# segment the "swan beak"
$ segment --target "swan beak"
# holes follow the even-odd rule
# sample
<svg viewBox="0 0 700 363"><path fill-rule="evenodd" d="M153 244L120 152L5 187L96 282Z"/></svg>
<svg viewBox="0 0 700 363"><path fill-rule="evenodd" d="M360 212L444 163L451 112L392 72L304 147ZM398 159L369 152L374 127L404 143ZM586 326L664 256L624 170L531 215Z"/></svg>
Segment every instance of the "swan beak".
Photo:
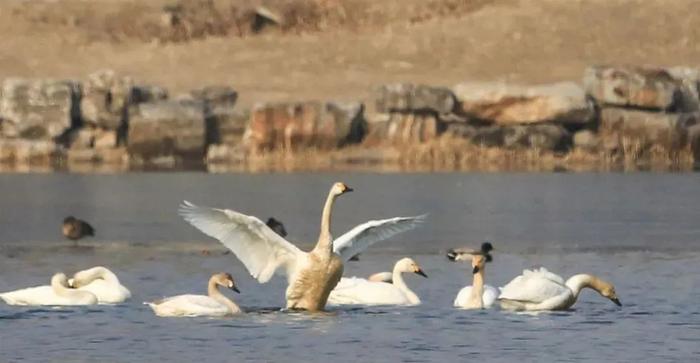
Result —
<svg viewBox="0 0 700 363"><path fill-rule="evenodd" d="M353 192L354 190L355 189L346 186L343 192L344 193Z"/></svg>
<svg viewBox="0 0 700 363"><path fill-rule="evenodd" d="M620 306L621 308L622 305L620 301L617 297L609 299L618 306Z"/></svg>
<svg viewBox="0 0 700 363"><path fill-rule="evenodd" d="M453 250L449 250L447 253L446 257L451 261L456 261L457 259L457 255L455 251Z"/></svg>
<svg viewBox="0 0 700 363"><path fill-rule="evenodd" d="M425 274L425 272L420 268L416 270L415 273L422 276L426 278L428 278L427 274Z"/></svg>
<svg viewBox="0 0 700 363"><path fill-rule="evenodd" d="M480 270L479 266L474 266L473 270L472 271L473 274L475 274L479 272Z"/></svg>
<svg viewBox="0 0 700 363"><path fill-rule="evenodd" d="M230 289L237 293L240 293L239 289L234 285L235 286L231 286Z"/></svg>

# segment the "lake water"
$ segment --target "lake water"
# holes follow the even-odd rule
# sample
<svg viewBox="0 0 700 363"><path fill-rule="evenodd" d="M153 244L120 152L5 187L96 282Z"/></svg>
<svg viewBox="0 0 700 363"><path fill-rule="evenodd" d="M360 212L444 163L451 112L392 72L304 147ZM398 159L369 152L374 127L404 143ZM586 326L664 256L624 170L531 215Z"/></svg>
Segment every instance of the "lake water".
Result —
<svg viewBox="0 0 700 363"><path fill-rule="evenodd" d="M430 174L317 173L283 174L128 173L115 175L37 174L0 174L0 292L47 283L51 274L58 271L69 273L96 265L109 266L131 290L134 298L123 305L61 308L12 307L0 303L0 361L105 362L164 361L178 362L307 361L488 361L688 361L700 358L700 174L566 174L562 173L498 174L460 173ZM344 181L356 190L337 202L333 226L335 236L368 219L429 213L425 226L372 247L358 261L346 264L346 275L362 275L390 269L398 258L412 256L430 277L407 276L407 282L423 300L421 307L332 308L329 314L313 315L274 311L283 305L285 281L279 277L262 286L253 280L233 255L223 255L224 248L182 221L175 211L182 198L202 205L226 207L263 218L271 215L285 222L290 239L307 249L316 239L322 202L333 181ZM478 246L484 239L492 242L497 250L485 273L487 284L503 285L526 268L543 265L565 277L587 271L614 283L623 305L622 309L587 289L571 311L532 315L509 313L497 310L461 311L450 307L460 287L471 284L470 267L445 260L444 252L452 246ZM221 270L234 274L242 294L226 293L252 313L230 318L158 318L141 302L182 293L205 293L208 276ZM89 220L97 228L97 237L74 248L60 236L60 223L69 213Z"/></svg>

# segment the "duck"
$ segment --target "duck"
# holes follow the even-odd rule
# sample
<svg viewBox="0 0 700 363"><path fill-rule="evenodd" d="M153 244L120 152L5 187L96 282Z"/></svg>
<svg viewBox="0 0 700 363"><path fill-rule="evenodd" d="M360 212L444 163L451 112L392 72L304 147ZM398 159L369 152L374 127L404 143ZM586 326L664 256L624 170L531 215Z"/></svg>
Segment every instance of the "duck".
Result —
<svg viewBox="0 0 700 363"><path fill-rule="evenodd" d="M460 290L453 303L453 306L464 309L480 309L492 307L499 294L499 290L492 286L484 284L485 264L492 261L490 252L494 249L490 242L484 242L481 246L480 250L463 249L453 249L447 252L447 258L453 261L471 260L472 268L473 282L471 286L466 286Z"/></svg>
<svg viewBox="0 0 700 363"><path fill-rule="evenodd" d="M357 226L334 241L331 232L331 217L334 204L338 197L354 190L344 183L336 182L331 187L323 207L319 236L314 248L308 252L303 251L276 233L259 219L233 210L199 207L185 200L179 209L179 213L186 221L205 234L216 239L229 249L244 265L250 274L260 283L267 283L277 271L287 276L287 287L285 293L286 309L293 310L320 311L324 310L329 294L340 280L345 262L353 256L377 242L388 238L396 234L416 227L426 216L408 217L400 217L370 221Z"/></svg>
<svg viewBox="0 0 700 363"><path fill-rule="evenodd" d="M9 305L43 305L62 306L85 305L92 305L97 304L98 300L96 296L90 292L72 289L68 286L67 277L64 273L57 273L52 276L50 285L37 286L13 291L0 294L0 298Z"/></svg>
<svg viewBox="0 0 700 363"><path fill-rule="evenodd" d="M542 267L537 269L525 270L502 288L498 300L502 309L514 311L531 311L566 310L572 307L576 302L582 289L589 288L594 290L618 306L622 305L612 284L592 274L577 274L565 281L562 277Z"/></svg>
<svg viewBox="0 0 700 363"><path fill-rule="evenodd" d="M232 276L229 273L221 272L212 275L208 282L208 295L199 295L187 294L164 298L156 301L143 303L151 307L151 308L157 316L166 317L193 317L200 316L219 317L244 313L243 310L232 300L223 295L219 289L219 286L224 286L240 294L240 292Z"/></svg>
<svg viewBox="0 0 700 363"><path fill-rule="evenodd" d="M329 298L329 304L334 305L352 304L357 305L396 305L413 306L422 304L420 298L407 286L402 277L402 273L414 273L426 278L428 277L422 269L413 259L406 257L396 262L393 270L391 282L377 281L355 277L349 278L342 278L334 290L331 291Z"/></svg>
<svg viewBox="0 0 700 363"><path fill-rule="evenodd" d="M122 285L116 275L112 271L105 267L101 266L98 266L77 272L72 278L68 280L68 285L72 288L93 293L98 299L98 304L115 304L123 302L131 297L131 293L128 288Z"/></svg>
<svg viewBox="0 0 700 363"><path fill-rule="evenodd" d="M62 232L65 237L73 241L77 244L77 241L85 237L90 236L95 236L95 231L93 227L88 223L83 220L76 218L73 216L67 216L63 221L62 228Z"/></svg>

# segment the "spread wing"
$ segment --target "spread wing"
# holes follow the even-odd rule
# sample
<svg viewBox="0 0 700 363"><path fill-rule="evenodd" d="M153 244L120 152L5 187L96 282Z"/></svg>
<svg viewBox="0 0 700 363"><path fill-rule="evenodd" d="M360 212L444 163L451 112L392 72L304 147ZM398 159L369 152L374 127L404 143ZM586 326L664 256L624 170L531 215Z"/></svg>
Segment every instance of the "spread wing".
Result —
<svg viewBox="0 0 700 363"><path fill-rule="evenodd" d="M342 258L344 262L349 260L355 255L363 251L375 243L389 238L395 235L412 229L416 227L425 220L425 215L410 217L398 217L380 220L372 220L357 226L333 241L333 246L334 252Z"/></svg>
<svg viewBox="0 0 700 363"><path fill-rule="evenodd" d="M522 275L518 276L502 288L499 299L506 299L527 302L538 303L553 297L566 293L568 289L564 284L562 278L542 268L538 270L524 270Z"/></svg>
<svg viewBox="0 0 700 363"><path fill-rule="evenodd" d="M304 257L305 253L273 231L256 217L246 215L230 210L200 207L186 201L185 200L179 209L179 214L188 222L205 234L218 240L235 254L238 259L244 264L250 274L260 282L264 283L268 281L279 267L283 267L288 277L294 274L298 260Z"/></svg>

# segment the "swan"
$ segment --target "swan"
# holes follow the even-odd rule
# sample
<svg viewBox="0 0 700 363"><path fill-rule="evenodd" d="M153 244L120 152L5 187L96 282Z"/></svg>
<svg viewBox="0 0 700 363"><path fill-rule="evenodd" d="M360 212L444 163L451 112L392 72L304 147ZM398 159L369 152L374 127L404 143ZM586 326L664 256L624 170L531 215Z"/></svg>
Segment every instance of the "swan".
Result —
<svg viewBox="0 0 700 363"><path fill-rule="evenodd" d="M208 296L188 294L169 297L156 301L143 303L150 306L157 316L168 317L174 317L185 316L189 317L198 316L223 316L243 313L238 305L220 292L218 286L224 286L238 293L240 293L231 275L227 273L218 273L211 276L208 282Z"/></svg>
<svg viewBox="0 0 700 363"><path fill-rule="evenodd" d="M67 238L77 243L77 241L87 236L95 236L95 231L93 227L88 223L80 219L78 219L72 216L68 216L63 220L62 229L62 234Z"/></svg>
<svg viewBox="0 0 700 363"><path fill-rule="evenodd" d="M282 237L286 237L287 236L287 232L283 223L280 221L270 216L266 222L266 225L276 233Z"/></svg>
<svg viewBox="0 0 700 363"><path fill-rule="evenodd" d="M114 304L123 302L131 297L130 291L124 286L120 282L116 275L106 267L99 266L77 272L72 278L68 280L68 285L72 288L91 292L97 297L100 304Z"/></svg>
<svg viewBox="0 0 700 363"><path fill-rule="evenodd" d="M342 275L344 262L371 245L396 234L413 228L423 220L424 216L414 217L401 217L371 221L358 225L334 241L331 235L331 216L333 205L337 197L353 190L341 182L334 184L330 190L323 209L319 239L311 252L304 252L274 232L258 218L230 210L199 207L186 201L180 206L179 213L188 222L205 234L218 240L233 252L245 266L249 273L261 283L266 283L280 267L287 277L288 285L285 295L287 308L314 311L324 310L330 291L336 286Z"/></svg>
<svg viewBox="0 0 700 363"><path fill-rule="evenodd" d="M466 309L476 309L489 308L493 305L499 294L499 290L492 286L484 284L485 264L492 261L492 257L489 253L493 248L489 242L484 242L479 251L464 249L453 249L448 251L447 258L453 261L460 261L470 259L472 264L473 285L464 287L460 290L453 303L455 307Z"/></svg>
<svg viewBox="0 0 700 363"><path fill-rule="evenodd" d="M64 305L88 305L97 304L98 301L95 295L87 291L74 290L68 287L67 278L65 274L61 273L57 273L52 276L50 285L38 286L13 291L0 294L0 298L10 305L53 305L57 306Z"/></svg>
<svg viewBox="0 0 700 363"><path fill-rule="evenodd" d="M334 290L331 291L329 298L329 304L335 305L350 304L375 305L418 305L422 302L419 297L407 287L402 277L402 273L407 272L415 273L427 278L427 276L416 262L410 258L403 258L396 263L394 267L391 279L393 283L388 283L381 281L373 281L355 277L351 278L342 278Z"/></svg>
<svg viewBox="0 0 700 363"><path fill-rule="evenodd" d="M562 277L553 273L542 267L538 269L524 270L522 275L516 277L503 288L498 299L502 308L507 310L524 311L555 310L565 310L574 305L582 289L587 287L597 291L600 295L609 299L618 306L622 306L617 296L613 285L593 275L587 274L578 274L571 277L565 282Z"/></svg>

